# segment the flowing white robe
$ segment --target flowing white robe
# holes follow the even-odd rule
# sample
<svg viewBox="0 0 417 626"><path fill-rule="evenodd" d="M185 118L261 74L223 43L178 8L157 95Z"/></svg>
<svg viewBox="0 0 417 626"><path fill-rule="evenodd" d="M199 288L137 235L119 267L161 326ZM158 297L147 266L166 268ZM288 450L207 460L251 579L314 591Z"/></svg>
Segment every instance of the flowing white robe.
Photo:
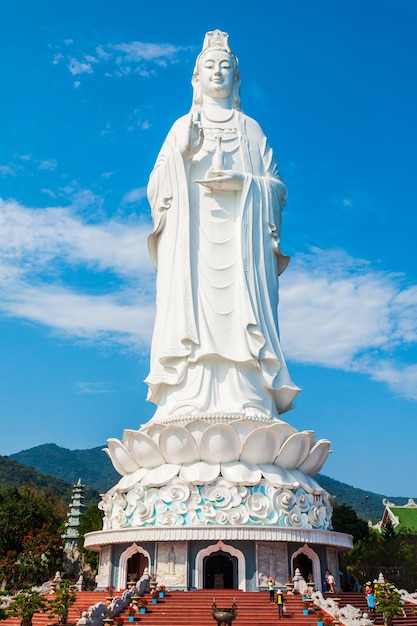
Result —
<svg viewBox="0 0 417 626"><path fill-rule="evenodd" d="M156 316L152 342L150 372L146 380L149 387L148 399L159 405L153 420L164 420L181 415L263 415L274 418L291 407L291 402L299 390L291 380L281 348L278 329L278 274L284 270L290 259L281 253L279 246L281 214L286 198L286 190L263 132L254 120L236 111L236 138L231 150L225 152L225 169L234 169L244 174L245 180L242 192L213 192L193 181L204 177L211 164L210 141L205 139L203 147L188 164L184 162L180 149L181 141L189 126L189 114L176 121L165 140L150 178L148 194L155 229L149 238L150 253L158 273L157 284Z"/></svg>

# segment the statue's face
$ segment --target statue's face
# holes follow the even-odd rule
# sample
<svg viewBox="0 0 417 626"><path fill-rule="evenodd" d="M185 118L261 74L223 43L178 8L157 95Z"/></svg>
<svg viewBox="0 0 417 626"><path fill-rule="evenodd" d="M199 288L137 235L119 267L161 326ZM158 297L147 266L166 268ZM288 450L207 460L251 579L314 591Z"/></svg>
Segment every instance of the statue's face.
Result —
<svg viewBox="0 0 417 626"><path fill-rule="evenodd" d="M199 65L197 78L202 94L215 98L224 98L232 95L235 79L235 70L232 58L227 52L220 50L208 50L201 59Z"/></svg>

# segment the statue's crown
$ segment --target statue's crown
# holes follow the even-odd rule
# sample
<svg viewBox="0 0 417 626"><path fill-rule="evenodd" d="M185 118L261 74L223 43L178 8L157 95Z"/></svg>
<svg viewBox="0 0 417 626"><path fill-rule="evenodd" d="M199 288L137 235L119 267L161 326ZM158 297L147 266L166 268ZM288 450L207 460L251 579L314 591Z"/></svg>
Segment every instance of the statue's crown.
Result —
<svg viewBox="0 0 417 626"><path fill-rule="evenodd" d="M223 32L217 29L206 33L203 44L203 51L209 48L218 48L226 50L231 52L228 41L229 37L228 33Z"/></svg>

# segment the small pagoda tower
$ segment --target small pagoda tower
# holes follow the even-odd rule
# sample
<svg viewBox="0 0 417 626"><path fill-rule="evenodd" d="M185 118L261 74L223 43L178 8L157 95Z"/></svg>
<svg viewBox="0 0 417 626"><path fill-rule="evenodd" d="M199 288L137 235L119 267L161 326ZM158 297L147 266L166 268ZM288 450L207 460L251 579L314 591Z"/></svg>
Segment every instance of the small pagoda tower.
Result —
<svg viewBox="0 0 417 626"><path fill-rule="evenodd" d="M65 524L65 531L62 537L64 540L64 550L73 552L78 546L78 542L79 534L78 530L80 522L80 518L83 513L84 503L83 505L84 495L84 485L81 484L81 479L79 478L77 483L73 487L72 495L67 516L68 518Z"/></svg>

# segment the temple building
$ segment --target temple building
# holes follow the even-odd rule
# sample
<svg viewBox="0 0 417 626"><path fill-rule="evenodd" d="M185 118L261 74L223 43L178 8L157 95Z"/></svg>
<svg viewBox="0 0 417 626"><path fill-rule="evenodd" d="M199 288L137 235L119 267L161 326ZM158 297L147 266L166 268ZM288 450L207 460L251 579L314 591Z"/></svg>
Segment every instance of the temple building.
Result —
<svg viewBox="0 0 417 626"><path fill-rule="evenodd" d="M387 525L389 519L395 532L402 530L413 533L417 533L417 504L411 497L405 505L396 505L386 499L382 501L385 508L382 518L374 527L382 531Z"/></svg>

